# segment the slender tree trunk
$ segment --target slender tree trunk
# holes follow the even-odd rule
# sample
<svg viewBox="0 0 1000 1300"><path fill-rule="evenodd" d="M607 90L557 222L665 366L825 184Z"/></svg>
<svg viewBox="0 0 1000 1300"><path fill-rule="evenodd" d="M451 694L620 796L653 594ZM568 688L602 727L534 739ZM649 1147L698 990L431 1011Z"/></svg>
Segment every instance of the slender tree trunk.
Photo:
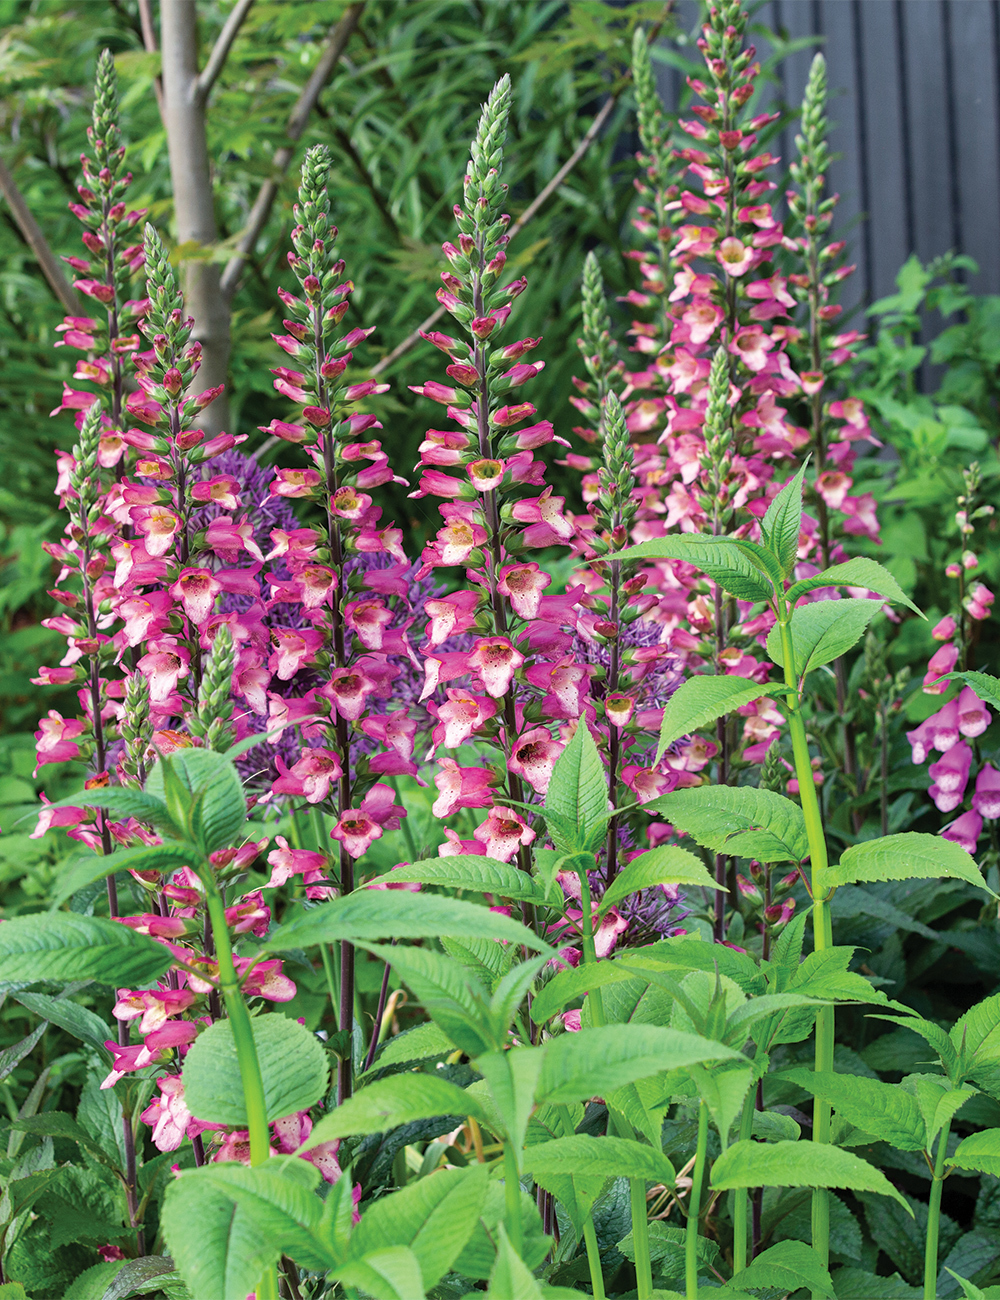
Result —
<svg viewBox="0 0 1000 1300"><path fill-rule="evenodd" d="M196 0L160 0L163 95L178 244L210 248L218 239L206 134L206 96L199 85ZM193 337L202 344L202 365L193 387L196 392L227 382L231 345L229 304L220 290L221 268L216 262L191 259L184 265L184 289L187 308L194 320ZM227 428L229 420L228 395L224 393L202 412L200 425L211 435Z"/></svg>

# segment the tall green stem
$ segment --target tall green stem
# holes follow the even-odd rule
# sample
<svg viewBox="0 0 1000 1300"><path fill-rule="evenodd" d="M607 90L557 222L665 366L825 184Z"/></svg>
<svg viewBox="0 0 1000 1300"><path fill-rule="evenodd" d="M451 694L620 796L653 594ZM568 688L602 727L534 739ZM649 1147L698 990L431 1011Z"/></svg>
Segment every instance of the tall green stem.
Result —
<svg viewBox="0 0 1000 1300"><path fill-rule="evenodd" d="M584 1224L584 1237L586 1248L592 1288L595 1300L605 1300L605 1293L599 1247L592 1217L588 1214Z"/></svg>
<svg viewBox="0 0 1000 1300"><path fill-rule="evenodd" d="M630 1179L630 1200L638 1300L650 1300L653 1294L645 1179ZM582 869L577 872L581 883L581 896L584 964L595 964L597 960L593 931L593 921L590 891L586 870ZM604 1025L603 1000L599 988L589 994L591 1021L594 1026ZM616 1132L621 1128L617 1120L609 1109L609 1119ZM632 1137L630 1128L619 1136ZM595 1260L591 1259L591 1271L593 1274ZM592 1220L588 1219L591 1234L593 1230ZM588 1257L590 1257L590 1246L588 1240ZM596 1251L596 1236L593 1245ZM599 1269L599 1254L596 1258Z"/></svg>
<svg viewBox="0 0 1000 1300"><path fill-rule="evenodd" d="M521 1217L520 1186L517 1157L512 1143L508 1140L503 1149L506 1215L508 1236L516 1253L520 1256L522 1252L523 1240Z"/></svg>
<svg viewBox="0 0 1000 1300"><path fill-rule="evenodd" d="M206 888L206 901L214 939L219 970L219 981L236 1048L248 1120L251 1166L259 1165L270 1157L270 1141L263 1082L253 1034L252 1023L240 989L225 917L225 905L213 878L207 871L202 878ZM256 1290L257 1300L278 1300L277 1269L272 1267L265 1270Z"/></svg>
<svg viewBox="0 0 1000 1300"><path fill-rule="evenodd" d="M936 1155L929 1199L926 1243L925 1248L924 1283L923 1300L937 1300L937 1285L939 1238L941 1202L945 1172L944 1166L950 1130L950 1120L941 1129Z"/></svg>
<svg viewBox="0 0 1000 1300"><path fill-rule="evenodd" d="M748 1266L748 1212L750 1193L748 1189L739 1188L734 1191L735 1200L733 1208L734 1256L733 1273L739 1273ZM738 1140L745 1141L752 1137L755 1108L755 1091L752 1085L743 1104Z"/></svg>
<svg viewBox="0 0 1000 1300"><path fill-rule="evenodd" d="M698 1255L697 1250L699 1222L707 1152L709 1112L703 1099L699 1103L696 1155L691 1187L686 1228L685 1261L686 1300L698 1300Z"/></svg>
<svg viewBox="0 0 1000 1300"><path fill-rule="evenodd" d="M832 946L832 927L829 909L830 890L825 877L828 865L825 837L811 766L798 686L790 625L790 611L784 606L778 616L786 685L790 688L786 700L789 711L789 730L792 741L794 764L810 853L814 944L815 951L822 951ZM835 1019L833 1006L819 1008L816 1025L815 1068L817 1072L833 1071L834 1064ZM812 1244L826 1268L829 1258L829 1192L825 1189L815 1189L812 1199ZM817 1097L813 1112L813 1141L826 1143L830 1141L831 1111L830 1104ZM818 1300L821 1293L813 1292L814 1300Z"/></svg>

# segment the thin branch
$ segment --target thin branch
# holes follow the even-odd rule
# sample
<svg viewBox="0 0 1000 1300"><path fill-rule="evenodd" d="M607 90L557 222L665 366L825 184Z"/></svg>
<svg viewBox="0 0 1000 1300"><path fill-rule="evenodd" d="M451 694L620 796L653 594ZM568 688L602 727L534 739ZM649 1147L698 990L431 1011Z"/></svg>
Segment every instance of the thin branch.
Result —
<svg viewBox="0 0 1000 1300"><path fill-rule="evenodd" d="M611 95L597 115L575 151L510 228L509 236L512 240L531 220L552 194L558 188L587 152L610 115L624 88L624 82L622 87ZM440 306L394 349L371 368L372 377L379 375L418 342L422 333L433 327L446 313L445 306Z"/></svg>
<svg viewBox="0 0 1000 1300"><path fill-rule="evenodd" d="M52 291L69 314L77 314L81 310L79 298L64 273L59 259L54 253L28 206L5 162L0 157L0 189L7 201L17 226L36 259Z"/></svg>
<svg viewBox="0 0 1000 1300"><path fill-rule="evenodd" d="M145 49L147 53L157 53L159 47L153 18L151 0L138 0L138 5L142 36ZM164 110L162 80L158 74L153 80L153 86L161 121L164 121Z"/></svg>
<svg viewBox="0 0 1000 1300"><path fill-rule="evenodd" d="M222 29L211 52L208 62L198 78L196 85L196 93L204 99L208 97L226 61L233 43L252 5L255 0L237 0Z"/></svg>
<svg viewBox="0 0 1000 1300"><path fill-rule="evenodd" d="M289 117L285 132L288 143L277 150L273 160L271 177L262 184L235 253L229 261L221 278L221 292L230 299L237 288L244 264L266 225L280 184L293 157L294 145L301 136L323 88L328 80L360 18L364 5L364 0L349 7L331 31L327 44L309 81L301 93Z"/></svg>

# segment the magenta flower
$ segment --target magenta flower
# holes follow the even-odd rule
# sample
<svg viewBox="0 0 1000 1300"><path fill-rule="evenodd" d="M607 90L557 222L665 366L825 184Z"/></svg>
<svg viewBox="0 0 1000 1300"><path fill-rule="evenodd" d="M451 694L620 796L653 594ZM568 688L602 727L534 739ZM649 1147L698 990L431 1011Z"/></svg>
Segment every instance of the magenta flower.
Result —
<svg viewBox="0 0 1000 1300"><path fill-rule="evenodd" d="M35 732L37 759L35 771L46 764L70 761L80 756L80 746L74 742L82 735L84 728L82 721L75 719L65 719L55 710L49 710L47 716L39 721L39 731Z"/></svg>
<svg viewBox="0 0 1000 1300"><path fill-rule="evenodd" d="M357 721L366 710L368 698L376 688L376 683L358 667L334 669L326 685L320 688L318 693L328 699L341 717L350 722Z"/></svg>
<svg viewBox="0 0 1000 1300"><path fill-rule="evenodd" d="M141 1017L139 1028L141 1033L145 1035L161 1027L170 1017L178 1015L192 1005L195 999L191 991L184 989L157 989L135 991L119 990L118 1000L113 1010L115 1017L120 1020L129 1020Z"/></svg>
<svg viewBox="0 0 1000 1300"><path fill-rule="evenodd" d="M958 704L957 698L950 701L922 724L929 729L930 742L933 747L944 753L951 749L960 739Z"/></svg>
<svg viewBox="0 0 1000 1300"><path fill-rule="evenodd" d="M383 828L371 815L362 810L349 809L343 813L330 833L330 837L341 842L348 853L355 859L360 858L366 852L373 842L382 836Z"/></svg>
<svg viewBox="0 0 1000 1300"><path fill-rule="evenodd" d="M480 728L496 714L497 706L488 698L474 695L467 691L454 688L446 688L446 702L439 705L433 702L428 707L430 712L439 719L432 732L432 755L440 745L452 750L463 744Z"/></svg>
<svg viewBox="0 0 1000 1300"><path fill-rule="evenodd" d="M963 741L955 745L939 760L930 766L929 772L935 784L930 787L930 795L941 812L950 812L961 803L968 778L973 755L970 747Z"/></svg>
<svg viewBox="0 0 1000 1300"><path fill-rule="evenodd" d="M949 641L954 637L957 627L955 619L950 615L946 615L933 628L931 634L933 638L938 641Z"/></svg>
<svg viewBox="0 0 1000 1300"><path fill-rule="evenodd" d="M975 855L978 839L982 829L983 818L975 809L964 813L942 832L942 837L960 845L969 855Z"/></svg>
<svg viewBox="0 0 1000 1300"><path fill-rule="evenodd" d="M983 818L989 820L1000 818L1000 772L990 764L985 764L979 772L972 801L972 809Z"/></svg>
<svg viewBox="0 0 1000 1300"><path fill-rule="evenodd" d="M242 984L243 993L247 996L259 996L267 1000L279 1002L289 1002L296 994L296 986L292 980L283 973L281 960L261 961L250 970L251 958L234 957L234 963L240 977L247 975Z"/></svg>
<svg viewBox="0 0 1000 1300"><path fill-rule="evenodd" d="M503 862L509 862L521 846L530 844L536 837L535 833L526 823L519 813L512 809L500 806L494 806L485 820L474 830L474 838L484 845L487 856L495 858Z"/></svg>
<svg viewBox="0 0 1000 1300"><path fill-rule="evenodd" d="M515 673L524 663L524 657L505 636L480 639L469 657L469 665L479 676L487 693L496 699L501 698L510 688Z"/></svg>
<svg viewBox="0 0 1000 1300"><path fill-rule="evenodd" d="M290 848L285 837L278 835L275 840L279 847L268 854L267 861L273 870L265 888L276 888L284 884L296 874L323 873L327 865L326 855L318 852Z"/></svg>
<svg viewBox="0 0 1000 1300"><path fill-rule="evenodd" d="M216 596L222 591L223 587L211 570L203 568L186 568L181 570L176 581L168 588L169 594L182 605L185 614L194 624L199 625L205 622L214 608Z"/></svg>
<svg viewBox="0 0 1000 1300"><path fill-rule="evenodd" d="M455 760L446 757L437 760L440 770L433 781L440 794L432 806L433 815L442 820L461 808L475 808L490 807L493 799L493 787L497 778L490 769L479 767L461 767Z"/></svg>
<svg viewBox="0 0 1000 1300"><path fill-rule="evenodd" d="M511 607L516 615L526 621L534 620L538 615L542 593L552 580L550 575L542 571L537 563L530 563L510 565L500 570L498 590L509 598Z"/></svg>
<svg viewBox="0 0 1000 1300"><path fill-rule="evenodd" d="M274 757L280 776L272 785L273 792L305 797L307 802L315 804L321 802L329 796L331 783L337 781L343 773L337 753L321 748L311 748L304 751L301 758L289 769L279 754Z"/></svg>
<svg viewBox="0 0 1000 1300"><path fill-rule="evenodd" d="M177 1150L185 1137L190 1138L219 1127L193 1118L184 1101L183 1081L179 1075L164 1074L156 1080L160 1095L153 1098L147 1107L140 1115L141 1120L152 1127L152 1141L160 1152Z"/></svg>
<svg viewBox="0 0 1000 1300"><path fill-rule="evenodd" d="M982 701L971 687L966 686L958 696L958 724L961 734L969 738L976 738L984 733L992 721L992 715Z"/></svg>
<svg viewBox="0 0 1000 1300"><path fill-rule="evenodd" d="M923 681L923 692L929 694L943 694L948 688L948 683L938 679L954 670L958 657L958 647L953 643L945 643L932 656L928 664L928 669Z"/></svg>
<svg viewBox="0 0 1000 1300"><path fill-rule="evenodd" d="M541 795L546 793L555 763L564 748L563 744L553 739L546 727L536 727L522 734L514 743L508 763L508 770L522 777Z"/></svg>
<svg viewBox="0 0 1000 1300"><path fill-rule="evenodd" d="M323 644L323 634L319 630L310 628L295 629L289 628L272 628L271 635L277 648L268 658L268 667L272 674L283 681L288 681L305 665L313 662L317 653Z"/></svg>

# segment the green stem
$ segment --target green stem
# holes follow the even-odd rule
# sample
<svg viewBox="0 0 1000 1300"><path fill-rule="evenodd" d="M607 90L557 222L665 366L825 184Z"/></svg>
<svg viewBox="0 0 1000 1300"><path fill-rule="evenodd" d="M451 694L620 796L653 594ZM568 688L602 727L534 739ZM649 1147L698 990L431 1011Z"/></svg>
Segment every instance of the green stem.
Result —
<svg viewBox="0 0 1000 1300"><path fill-rule="evenodd" d="M520 1184L516 1153L511 1142L506 1141L503 1150L506 1216L508 1237L514 1250L519 1257L522 1253L523 1243L521 1217Z"/></svg>
<svg viewBox="0 0 1000 1300"><path fill-rule="evenodd" d="M733 1273L739 1273L748 1266L748 1211L750 1195L749 1189L739 1188L734 1192L735 1198L733 1209L734 1253ZM746 1141L752 1137L753 1121L755 1110L755 1090L752 1084L744 1103L740 1121L739 1140Z"/></svg>
<svg viewBox="0 0 1000 1300"><path fill-rule="evenodd" d="M605 1300L605 1294L600 1254L594 1225L592 1217L588 1214L584 1224L584 1237L586 1248L592 1288L595 1300Z"/></svg>
<svg viewBox="0 0 1000 1300"><path fill-rule="evenodd" d="M692 1179L686 1229L685 1258L686 1300L698 1300L698 1256L697 1249L699 1221L706 1161L709 1117L708 1109L704 1101L700 1099L699 1104L696 1156Z"/></svg>
<svg viewBox="0 0 1000 1300"><path fill-rule="evenodd" d="M252 1024L240 987L233 959L223 900L212 876L206 871L202 877L206 890L206 901L214 939L219 970L219 982L236 1048L248 1120L251 1166L259 1165L270 1157L270 1139L262 1077L254 1039ZM265 1270L256 1290L257 1300L278 1300L277 1270L273 1266Z"/></svg>
<svg viewBox="0 0 1000 1300"><path fill-rule="evenodd" d="M649 1243L645 1179L630 1179L630 1200L638 1300L652 1300L651 1256ZM597 960L593 931L593 919L589 884L586 869L579 869L578 874L581 885L581 896L583 939L583 958L585 964L595 964ZM596 1027L605 1023L601 989L594 989L588 995L592 1025ZM609 1107L609 1119L616 1132L621 1128ZM631 1126L618 1135L632 1137ZM592 1220L588 1219L588 1223L593 1233ZM590 1259L592 1273L595 1259ZM590 1248L588 1243L588 1258L590 1258Z"/></svg>
<svg viewBox="0 0 1000 1300"><path fill-rule="evenodd" d="M814 945L816 952L832 947L832 926L828 903L833 892L826 883L827 861L826 842L812 770L797 681L790 625L790 611L783 607L778 615L786 684L790 690L785 699L789 710L789 730L792 742L794 763L810 854ZM817 1072L828 1072L834 1069L835 1018L833 1006L820 1008L817 1014L815 1052L815 1068ZM812 1199L812 1244L826 1268L829 1261L829 1192L825 1189L815 1189ZM831 1109L829 1103L817 1098L813 1110L813 1141L825 1143L830 1141ZM819 1300L820 1292L813 1292L814 1300Z"/></svg>
<svg viewBox="0 0 1000 1300"><path fill-rule="evenodd" d="M938 1249L939 1245L940 1211L944 1178L945 1174L944 1167L950 1130L950 1120L942 1128L938 1144L929 1199L924 1275L924 1300L937 1300Z"/></svg>

